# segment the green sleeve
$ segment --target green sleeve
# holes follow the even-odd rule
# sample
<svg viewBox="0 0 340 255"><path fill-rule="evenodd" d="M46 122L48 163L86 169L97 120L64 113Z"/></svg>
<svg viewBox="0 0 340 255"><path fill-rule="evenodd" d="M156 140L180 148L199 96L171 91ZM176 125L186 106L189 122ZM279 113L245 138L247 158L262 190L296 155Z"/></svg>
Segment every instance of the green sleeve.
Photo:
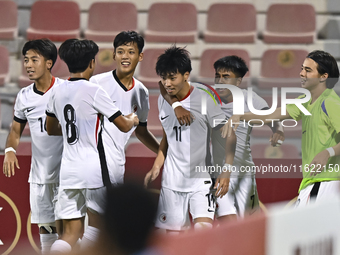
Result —
<svg viewBox="0 0 340 255"><path fill-rule="evenodd" d="M340 101L332 98L329 98L325 100L325 106L330 122L330 123L336 132L339 133L340 131L340 120L339 116L340 108Z"/></svg>
<svg viewBox="0 0 340 255"><path fill-rule="evenodd" d="M302 114L303 114L301 110L294 104L288 104L286 107L286 109L288 113L293 119L297 121L301 119L302 118Z"/></svg>

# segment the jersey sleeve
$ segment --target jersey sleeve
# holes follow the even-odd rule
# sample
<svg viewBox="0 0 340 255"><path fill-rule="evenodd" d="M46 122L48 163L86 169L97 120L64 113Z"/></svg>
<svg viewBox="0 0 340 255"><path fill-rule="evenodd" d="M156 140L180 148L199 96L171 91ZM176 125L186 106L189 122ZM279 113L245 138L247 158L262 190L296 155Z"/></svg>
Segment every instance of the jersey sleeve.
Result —
<svg viewBox="0 0 340 255"><path fill-rule="evenodd" d="M14 110L14 117L13 119L17 122L21 123L25 123L27 122L27 118L26 117L23 109L24 109L21 99L22 94L21 92L23 91L20 91L17 96L15 101Z"/></svg>
<svg viewBox="0 0 340 255"><path fill-rule="evenodd" d="M286 109L288 113L293 119L297 121L301 119L303 115L303 112L294 104L288 104L286 107ZM302 95L297 98L299 99L305 96L306 95Z"/></svg>
<svg viewBox="0 0 340 255"><path fill-rule="evenodd" d="M97 111L105 116L112 122L116 118L122 114L118 107L114 104L105 90L100 87L98 87L94 99L93 106Z"/></svg>
<svg viewBox="0 0 340 255"><path fill-rule="evenodd" d="M220 106L217 101L215 102L211 97L207 96L207 119L211 127L216 130L220 129L225 123L226 117Z"/></svg>
<svg viewBox="0 0 340 255"><path fill-rule="evenodd" d="M55 91L53 87L51 90L51 92L50 96L47 106L46 111L46 115L51 117L55 117L56 119L56 114L54 104L55 106Z"/></svg>
<svg viewBox="0 0 340 255"><path fill-rule="evenodd" d="M149 102L149 95L148 91L141 88L140 91L140 108L138 107L136 112L139 119L139 125L144 126L148 125L147 124L147 119L150 107Z"/></svg>
<svg viewBox="0 0 340 255"><path fill-rule="evenodd" d="M325 109L329 118L330 123L331 125L338 134L340 131L340 120L339 116L340 108L340 101L330 98L329 98L325 100Z"/></svg>
<svg viewBox="0 0 340 255"><path fill-rule="evenodd" d="M252 92L252 100L254 108L258 110L261 110L265 108L269 108L269 107L266 101L256 93L254 92Z"/></svg>

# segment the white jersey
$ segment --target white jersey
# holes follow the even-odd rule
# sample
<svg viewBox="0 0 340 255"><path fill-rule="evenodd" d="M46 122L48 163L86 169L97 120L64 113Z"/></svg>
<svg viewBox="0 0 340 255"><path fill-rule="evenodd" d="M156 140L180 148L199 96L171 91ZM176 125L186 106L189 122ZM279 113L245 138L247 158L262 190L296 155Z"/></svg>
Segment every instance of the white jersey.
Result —
<svg viewBox="0 0 340 255"><path fill-rule="evenodd" d="M250 135L252 128L245 121L245 126L242 121L235 133L237 138L237 142L234 160L233 165L237 167L237 171L232 172L232 176L241 174L242 172L237 172L241 166L253 166L254 164L251 153L250 144ZM220 132L216 132L212 131L212 143L213 153L214 165L219 165L223 166L225 157L225 139L221 138ZM254 92L252 92L252 97L253 105L255 109L260 110L268 107L268 105L264 99L259 96ZM233 102L228 103L226 104L222 102L222 109L228 119L233 115ZM248 105L247 100L245 100L244 105L244 112L250 112ZM247 99L247 90L242 90L245 99ZM243 172L242 174L255 174L249 171L247 172Z"/></svg>
<svg viewBox="0 0 340 255"><path fill-rule="evenodd" d="M148 91L144 85L139 81L133 77L133 85L131 89L127 90L125 86L120 81L116 74L116 71L111 71L93 76L90 80L92 82L98 84L107 92L111 99L120 110L124 116L134 112L139 117L139 125L147 126L147 118L149 110L149 96ZM106 153L106 157L111 179L114 183L122 183L124 176L124 167L115 167L116 164L123 166L125 165L125 147L131 135L136 127L132 128L129 132L125 133L122 132L105 117L104 124L104 132L102 133L103 137L104 149Z"/></svg>
<svg viewBox="0 0 340 255"><path fill-rule="evenodd" d="M168 148L167 155L164 164L164 168L162 176L162 187L183 192L191 192L199 189L207 183L211 181L209 173L206 168L207 144L209 133L209 127L221 128L216 125L225 119L225 115L218 104L217 106L209 95L205 92L199 89L197 83L195 87L191 87L192 91L188 96L181 101L183 107L191 112L195 117L194 122L189 126L181 126L179 123L171 106L160 96L158 100L159 116L160 121L167 136ZM207 98L207 115L202 114L202 97Z"/></svg>
<svg viewBox="0 0 340 255"><path fill-rule="evenodd" d="M67 189L98 188L104 186L100 159L97 147L97 143L101 138L98 134L100 127L101 113L112 121L122 114L110 99L106 92L99 86L84 79L70 79L70 81L66 81L52 90L51 96L46 113L47 114L58 119L62 128L64 147L61 164L60 173L60 188Z"/></svg>
<svg viewBox="0 0 340 255"><path fill-rule="evenodd" d="M46 108L51 92L51 87L55 87L60 83L64 81L53 76L50 89L48 89L45 93L38 91L34 83L20 90L17 96L14 108L14 121L21 123L25 123L28 122L30 130L32 145L31 170L29 176L29 182L39 184L59 183L59 172L63 145L61 136L49 136L46 131L46 113L45 115Z"/></svg>

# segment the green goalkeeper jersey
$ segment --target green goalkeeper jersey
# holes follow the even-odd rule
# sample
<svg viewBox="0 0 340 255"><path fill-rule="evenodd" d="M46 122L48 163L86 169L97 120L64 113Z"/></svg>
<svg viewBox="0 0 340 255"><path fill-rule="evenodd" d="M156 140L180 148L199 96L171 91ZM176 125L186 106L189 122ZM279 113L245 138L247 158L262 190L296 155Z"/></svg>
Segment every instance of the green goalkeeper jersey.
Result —
<svg viewBox="0 0 340 255"><path fill-rule="evenodd" d="M317 166L308 168L314 157L320 152L330 147L334 146L340 142L340 99L333 89L326 89L312 105L310 100L302 105L312 114L310 115L304 115L298 107L294 104L287 105L287 111L292 118L298 121L298 120L302 119L302 139L301 143L302 153L302 163L303 179L300 185L299 192L307 186L315 182L330 181L339 179L340 173L340 156L330 157L325 167ZM309 172L317 172L316 176L311 176ZM298 98L305 97L303 95Z"/></svg>

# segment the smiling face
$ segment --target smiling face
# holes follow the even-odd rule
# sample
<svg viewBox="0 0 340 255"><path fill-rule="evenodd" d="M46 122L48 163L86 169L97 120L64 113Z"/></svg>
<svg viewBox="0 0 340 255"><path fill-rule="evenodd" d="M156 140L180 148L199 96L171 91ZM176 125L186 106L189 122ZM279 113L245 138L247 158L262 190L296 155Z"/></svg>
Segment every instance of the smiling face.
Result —
<svg viewBox="0 0 340 255"><path fill-rule="evenodd" d="M129 73L134 73L136 67L138 63L138 62L142 61L143 57L143 53L139 53L137 43L134 43L130 42L125 44L118 46L115 50L113 54L113 59L116 61L117 65L117 72L122 73L128 74Z"/></svg>
<svg viewBox="0 0 340 255"><path fill-rule="evenodd" d="M50 73L50 70L52 66L52 60L45 60L45 58L44 57L33 50L28 50L25 55L24 58L24 67L27 73L30 80L37 80L44 76L45 75Z"/></svg>
<svg viewBox="0 0 340 255"><path fill-rule="evenodd" d="M306 58L303 63L302 65L302 69L300 73L301 83L302 88L308 89L310 91L317 87L320 83L320 82L325 81L328 76L327 72L326 74L320 75L317 69L318 65L315 61L309 58Z"/></svg>
<svg viewBox="0 0 340 255"><path fill-rule="evenodd" d="M242 80L242 79L237 77L234 72L228 70L222 69L220 69L216 71L215 76L215 84L227 84L232 85L239 86ZM225 99L230 96L232 95L229 89L227 89L217 88L216 91L218 92L219 96Z"/></svg>
<svg viewBox="0 0 340 255"><path fill-rule="evenodd" d="M187 81L189 77L189 72L184 73L184 75L180 74L182 73L177 72L177 73L168 74L168 75L161 76L161 81L168 94L172 96L176 96L179 100L180 99L184 98L187 94L190 87Z"/></svg>

